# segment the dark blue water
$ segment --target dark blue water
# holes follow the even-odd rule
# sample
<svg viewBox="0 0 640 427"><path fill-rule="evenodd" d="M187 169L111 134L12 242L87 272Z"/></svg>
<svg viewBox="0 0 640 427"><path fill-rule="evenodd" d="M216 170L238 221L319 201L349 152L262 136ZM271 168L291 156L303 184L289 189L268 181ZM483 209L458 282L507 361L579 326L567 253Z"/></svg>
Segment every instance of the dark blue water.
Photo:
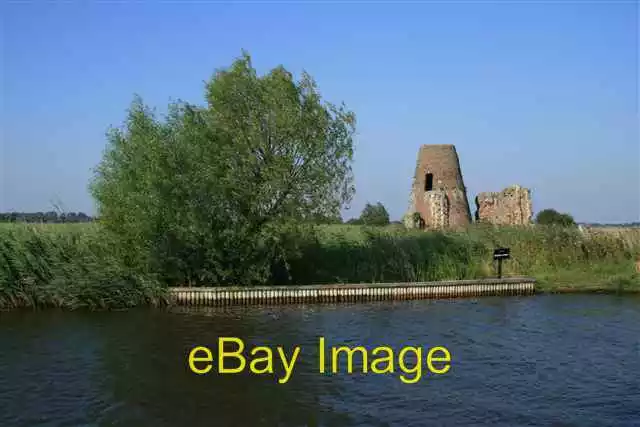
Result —
<svg viewBox="0 0 640 427"><path fill-rule="evenodd" d="M570 295L445 301L418 301L348 305L320 305L222 309L181 312L145 310L110 313L62 312L58 311L0 313L0 426L279 426L501 425L506 426L640 426L640 297ZM387 344L398 351L405 346L446 346L452 358L450 371L442 375L429 374L424 367L422 379L413 385L400 382L397 364L394 375L349 374L323 375L318 372L317 337L325 336L328 344L373 347ZM276 375L226 374L195 375L188 369L187 355L194 346L203 345L215 350L220 336L237 336L251 345L282 346L288 354L298 344L302 350L288 383L278 385L279 359L275 360ZM407 366L416 362L407 357Z"/></svg>

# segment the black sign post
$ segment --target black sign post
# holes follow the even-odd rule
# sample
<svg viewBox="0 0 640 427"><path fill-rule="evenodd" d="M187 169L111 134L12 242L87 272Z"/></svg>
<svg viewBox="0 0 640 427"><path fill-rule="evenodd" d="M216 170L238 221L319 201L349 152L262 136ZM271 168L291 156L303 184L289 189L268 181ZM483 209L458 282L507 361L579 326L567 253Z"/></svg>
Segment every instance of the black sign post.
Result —
<svg viewBox="0 0 640 427"><path fill-rule="evenodd" d="M508 248L497 248L496 250L495 248L493 255L493 259L498 261L498 278L502 278L502 260L505 259L509 259L510 257L510 249Z"/></svg>

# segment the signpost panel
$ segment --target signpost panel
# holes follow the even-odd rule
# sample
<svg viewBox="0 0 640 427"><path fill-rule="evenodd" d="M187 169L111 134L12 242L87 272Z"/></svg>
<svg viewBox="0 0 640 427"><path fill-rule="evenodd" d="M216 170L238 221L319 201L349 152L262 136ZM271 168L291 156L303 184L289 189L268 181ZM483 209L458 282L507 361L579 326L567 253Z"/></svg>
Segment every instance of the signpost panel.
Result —
<svg viewBox="0 0 640 427"><path fill-rule="evenodd" d="M505 259L510 259L510 248L496 248L494 251L493 255L493 259L498 261L498 278L502 278L502 261Z"/></svg>

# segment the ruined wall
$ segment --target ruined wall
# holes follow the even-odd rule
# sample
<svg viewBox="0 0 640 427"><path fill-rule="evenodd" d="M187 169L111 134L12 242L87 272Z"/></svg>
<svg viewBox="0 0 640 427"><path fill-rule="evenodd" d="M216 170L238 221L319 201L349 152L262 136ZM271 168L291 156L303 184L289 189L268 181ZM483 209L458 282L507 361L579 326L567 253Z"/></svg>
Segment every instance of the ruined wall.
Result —
<svg viewBox="0 0 640 427"><path fill-rule="evenodd" d="M476 221L500 225L526 225L531 223L532 211L531 195L530 190L517 185L513 185L500 192L486 192L478 194L476 198Z"/></svg>
<svg viewBox="0 0 640 427"><path fill-rule="evenodd" d="M407 214L405 218L405 225L413 227L412 214L418 211L424 220L426 228L456 228L468 225L472 221L457 153L454 145L422 145L419 151L413 182ZM426 187L429 180L431 188Z"/></svg>
<svg viewBox="0 0 640 427"><path fill-rule="evenodd" d="M446 192L441 190L436 190L423 193L424 203L429 209L429 217L431 218L430 227L440 229L449 227L450 204Z"/></svg>

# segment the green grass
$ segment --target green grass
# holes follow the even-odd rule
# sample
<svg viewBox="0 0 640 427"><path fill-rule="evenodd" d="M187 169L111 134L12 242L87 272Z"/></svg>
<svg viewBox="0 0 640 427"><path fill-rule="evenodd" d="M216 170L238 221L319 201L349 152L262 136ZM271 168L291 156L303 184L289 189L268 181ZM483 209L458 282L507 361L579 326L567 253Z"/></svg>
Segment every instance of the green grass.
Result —
<svg viewBox="0 0 640 427"><path fill-rule="evenodd" d="M547 272L541 271L536 274L538 291L545 293L586 292L625 293L640 293L640 275L636 272L632 263L626 262L619 263L598 263L585 268L583 266Z"/></svg>
<svg viewBox="0 0 640 427"><path fill-rule="evenodd" d="M119 253L96 224L54 224L48 225L0 224L0 308L53 306L67 308L119 308L150 304L159 304L165 301L165 290L152 278L147 275L136 274L122 266Z"/></svg>
<svg viewBox="0 0 640 427"><path fill-rule="evenodd" d="M491 252L497 246L511 247L512 259L503 262L503 274L536 277L547 287L559 286L586 287L593 286L608 287L607 283L619 281L621 276L632 287L636 280L634 262L640 252L640 229L631 229L621 234L599 233L582 235L578 230L549 227L529 227L499 228L475 225L464 231L447 233L408 231L394 227L370 228L359 226L339 225L321 227L317 243L303 252L293 276L305 278L300 282L332 282L411 281L476 278L496 275Z"/></svg>
<svg viewBox="0 0 640 427"><path fill-rule="evenodd" d="M511 247L512 258L503 264L504 276L530 276L538 279L540 290L547 292L568 291L640 292L640 277L635 271L634 263L640 253L640 229L619 230L615 232L593 232L582 234L578 230L547 227L501 228L473 226L464 231L443 233L435 232L408 231L399 226L373 227L349 225L318 226L313 232L289 236L292 244L287 257L287 267L275 264L270 284L294 284L426 281L448 279L467 279L493 276L492 249L498 246ZM167 289L161 285L162 281L148 272L142 272L123 266L127 248L119 248L97 224L0 224L0 308L55 306L67 308L115 308L165 303Z"/></svg>

